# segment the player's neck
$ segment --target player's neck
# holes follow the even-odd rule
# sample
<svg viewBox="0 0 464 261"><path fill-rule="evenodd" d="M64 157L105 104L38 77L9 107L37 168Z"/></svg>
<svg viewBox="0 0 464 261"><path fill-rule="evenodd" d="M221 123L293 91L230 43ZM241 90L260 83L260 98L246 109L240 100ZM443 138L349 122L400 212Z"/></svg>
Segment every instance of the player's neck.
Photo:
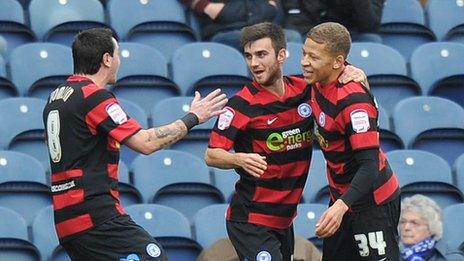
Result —
<svg viewBox="0 0 464 261"><path fill-rule="evenodd" d="M323 87L329 85L334 82L337 81L342 72L343 72L345 68L344 64L342 67L338 69L334 69L330 75L329 76L329 77L324 80L319 82Z"/></svg>
<svg viewBox="0 0 464 261"><path fill-rule="evenodd" d="M262 88L263 87L275 95L279 97L282 97L285 93L285 87L283 77L280 75L272 84L265 86L262 85Z"/></svg>
<svg viewBox="0 0 464 261"><path fill-rule="evenodd" d="M107 78L102 75L101 74L97 72L97 73L92 75L86 74L75 74L81 76L88 78L94 82L97 86L101 88L105 88L108 82Z"/></svg>

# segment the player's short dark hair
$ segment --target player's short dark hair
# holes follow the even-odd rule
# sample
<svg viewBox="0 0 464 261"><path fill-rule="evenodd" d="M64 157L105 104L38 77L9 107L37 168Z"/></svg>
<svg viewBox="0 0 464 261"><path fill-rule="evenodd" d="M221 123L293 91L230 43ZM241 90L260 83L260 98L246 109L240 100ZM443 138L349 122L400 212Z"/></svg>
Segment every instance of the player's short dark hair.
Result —
<svg viewBox="0 0 464 261"><path fill-rule="evenodd" d="M74 68L74 74L85 74L92 75L98 72L100 68L103 55L108 52L112 57L115 49L115 45L112 39L116 37L112 30L108 28L92 28L81 32L75 37L72 45L72 49Z"/></svg>
<svg viewBox="0 0 464 261"><path fill-rule="evenodd" d="M244 50L245 46L250 43L256 41L260 39L269 37L275 50L276 54L282 49L286 49L286 41L285 34L282 28L275 24L268 22L260 23L242 28L241 33L241 39L240 39L242 50Z"/></svg>
<svg viewBox="0 0 464 261"><path fill-rule="evenodd" d="M325 22L327 23L322 23L314 27L308 32L307 37L319 44L325 44L327 51L333 55L343 55L345 59L348 55L350 50L351 44L351 38L349 33L347 29L342 25L338 23L332 22Z"/></svg>

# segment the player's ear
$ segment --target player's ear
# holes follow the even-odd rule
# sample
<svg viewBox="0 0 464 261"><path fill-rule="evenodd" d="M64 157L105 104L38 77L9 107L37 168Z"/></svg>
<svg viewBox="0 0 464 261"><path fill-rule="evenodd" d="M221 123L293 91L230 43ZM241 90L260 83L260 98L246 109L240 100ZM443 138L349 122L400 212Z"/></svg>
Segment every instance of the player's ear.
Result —
<svg viewBox="0 0 464 261"><path fill-rule="evenodd" d="M287 57L287 52L285 48L282 48L282 50L281 48L277 54L277 60L279 63L283 63Z"/></svg>
<svg viewBox="0 0 464 261"><path fill-rule="evenodd" d="M345 63L345 59L343 55L337 55L334 60L333 65L333 69L337 70L338 69L342 68Z"/></svg>
<svg viewBox="0 0 464 261"><path fill-rule="evenodd" d="M104 66L109 67L111 66L111 62L113 57L108 53L105 53L102 57L102 63Z"/></svg>

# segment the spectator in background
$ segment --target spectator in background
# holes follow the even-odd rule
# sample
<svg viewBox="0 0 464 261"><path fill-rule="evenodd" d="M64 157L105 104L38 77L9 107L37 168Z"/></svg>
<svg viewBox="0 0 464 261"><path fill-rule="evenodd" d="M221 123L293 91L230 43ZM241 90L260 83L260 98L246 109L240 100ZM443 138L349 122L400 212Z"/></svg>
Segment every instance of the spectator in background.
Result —
<svg viewBox="0 0 464 261"><path fill-rule="evenodd" d="M344 25L349 30L352 35L353 40L356 40L356 34L361 33L371 33L375 32L379 29L384 2L386 0L308 0L304 1L298 0L286 0L282 2L284 13L284 28L293 29L298 31L304 35L313 27L318 24L325 22L337 22Z"/></svg>
<svg viewBox="0 0 464 261"><path fill-rule="evenodd" d="M214 1L202 0L182 0L183 4L187 6L198 14L202 30L202 39L208 41L212 41L226 44L235 48L241 51L240 40L240 28L262 22L272 22L276 18L278 6L275 0L218 0ZM288 41L302 41L301 36L296 32L288 29L285 33Z"/></svg>
<svg viewBox="0 0 464 261"><path fill-rule="evenodd" d="M406 198L402 201L401 214L399 224L399 229L401 242L400 246L401 250L401 260L408 261L420 261L424 260L431 261L445 260L449 261L454 260L464 260L464 256L456 250L450 250L442 239L443 227L441 210L437 203L431 199L425 196L417 194L411 197Z"/></svg>

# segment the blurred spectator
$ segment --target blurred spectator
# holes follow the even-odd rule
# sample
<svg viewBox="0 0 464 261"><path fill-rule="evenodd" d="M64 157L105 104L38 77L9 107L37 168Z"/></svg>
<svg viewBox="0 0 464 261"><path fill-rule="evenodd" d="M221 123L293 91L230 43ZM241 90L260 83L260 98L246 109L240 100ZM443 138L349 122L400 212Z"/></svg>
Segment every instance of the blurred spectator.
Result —
<svg viewBox="0 0 464 261"><path fill-rule="evenodd" d="M187 6L198 14L202 30L202 40L218 42L232 46L241 51L240 42L240 29L246 26L262 22L272 22L276 18L278 5L275 0L217 0L213 1L203 0L182 0L183 4ZM287 30L286 33L287 40L291 42L303 42L301 37L296 31Z"/></svg>
<svg viewBox="0 0 464 261"><path fill-rule="evenodd" d="M343 24L352 33L370 33L379 30L383 6L385 0L304 0L286 0L281 2L285 13L284 18L284 28L293 29L298 31L302 34L306 34L311 28L320 23L327 22L337 22Z"/></svg>
<svg viewBox="0 0 464 261"><path fill-rule="evenodd" d="M399 224L401 256L402 260L409 261L420 261L424 260L431 261L445 260L449 261L453 260L460 261L464 260L464 256L457 250L451 250L442 239L443 229L442 217L441 210L437 203L431 199L425 196L418 194L403 200L401 208L401 214Z"/></svg>

